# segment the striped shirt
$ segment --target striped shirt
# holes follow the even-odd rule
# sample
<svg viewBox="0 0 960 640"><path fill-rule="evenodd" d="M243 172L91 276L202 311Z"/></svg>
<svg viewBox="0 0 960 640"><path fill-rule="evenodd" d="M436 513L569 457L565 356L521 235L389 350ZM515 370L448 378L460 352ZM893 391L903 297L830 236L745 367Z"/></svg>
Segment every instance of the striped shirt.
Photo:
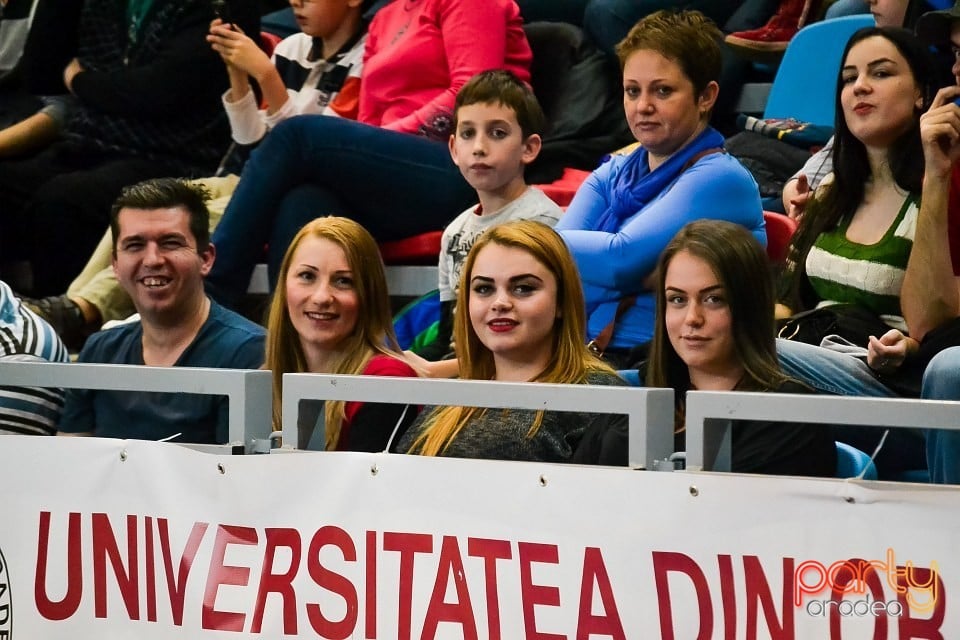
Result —
<svg viewBox="0 0 960 640"><path fill-rule="evenodd" d="M864 245L851 241L846 237L850 220L845 220L835 229L820 235L809 252L806 262L806 272L813 290L821 301L817 307L838 303L851 303L859 305L875 313L888 325L907 332L900 305L900 293L914 238L919 202L913 195L908 195L896 218L879 241L871 245Z"/></svg>
<svg viewBox="0 0 960 640"><path fill-rule="evenodd" d="M229 90L223 94L222 101L230 122L233 139L239 144L248 145L258 142L281 121L297 115L325 115L356 119L359 108L360 79L366 34L359 34L328 60L310 60L310 53L314 46L313 39L302 32L290 36L279 43L274 51L273 60L287 91L288 99L273 115L258 109L252 90L235 102L228 102Z"/></svg>
<svg viewBox="0 0 960 640"><path fill-rule="evenodd" d="M0 361L36 361L69 362L69 354L62 341L49 324L21 303L6 283L0 281ZM23 387L0 384L0 433L50 435L54 433L62 410L64 393L62 389Z"/></svg>

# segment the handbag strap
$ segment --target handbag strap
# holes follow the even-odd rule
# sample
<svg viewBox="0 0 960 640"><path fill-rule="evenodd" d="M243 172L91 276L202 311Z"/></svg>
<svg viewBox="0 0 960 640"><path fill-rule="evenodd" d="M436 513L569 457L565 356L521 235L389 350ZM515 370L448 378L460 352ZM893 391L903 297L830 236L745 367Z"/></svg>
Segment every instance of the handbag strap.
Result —
<svg viewBox="0 0 960 640"><path fill-rule="evenodd" d="M599 357L603 355L612 338L617 321L621 318L628 308L632 306L636 300L636 296L626 296L620 300L613 319L603 328L596 338L588 342L587 346L589 350Z"/></svg>
<svg viewBox="0 0 960 640"><path fill-rule="evenodd" d="M612 338L617 322L627 310L630 307L635 303L637 296L632 295L621 298L613 318L601 331L596 337L588 342L587 346L592 352L598 356L602 356ZM693 156L685 163L680 172L683 173L702 158L717 153L726 153L721 147L713 147L701 151Z"/></svg>
<svg viewBox="0 0 960 640"><path fill-rule="evenodd" d="M725 153L724 149L720 147L713 147L711 148L705 149L692 156L684 165L681 169L680 173L683 173L697 162L704 157L717 153Z"/></svg>

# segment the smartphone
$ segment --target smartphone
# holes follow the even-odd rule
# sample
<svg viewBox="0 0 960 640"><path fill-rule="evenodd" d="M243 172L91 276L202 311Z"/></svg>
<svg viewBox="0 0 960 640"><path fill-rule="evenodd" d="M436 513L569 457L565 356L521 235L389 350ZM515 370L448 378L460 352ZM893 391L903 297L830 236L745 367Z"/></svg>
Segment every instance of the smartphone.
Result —
<svg viewBox="0 0 960 640"><path fill-rule="evenodd" d="M953 100L953 103L957 105L958 106L960 106L960 97L958 97Z"/></svg>
<svg viewBox="0 0 960 640"><path fill-rule="evenodd" d="M223 23L233 27L234 23L227 0L212 0L212 5L214 13Z"/></svg>

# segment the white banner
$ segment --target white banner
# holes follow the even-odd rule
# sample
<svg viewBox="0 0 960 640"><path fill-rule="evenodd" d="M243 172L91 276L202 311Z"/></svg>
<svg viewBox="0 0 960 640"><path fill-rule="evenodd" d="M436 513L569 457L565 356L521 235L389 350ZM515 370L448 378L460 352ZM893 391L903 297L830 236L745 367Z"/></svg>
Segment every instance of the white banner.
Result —
<svg viewBox="0 0 960 640"><path fill-rule="evenodd" d="M151 442L11 436L0 439L0 482L7 487L0 518L0 640L226 638L497 639L709 639L960 638L960 611L953 599L960 591L960 489L874 483L639 471L366 454L326 453L226 457Z"/></svg>

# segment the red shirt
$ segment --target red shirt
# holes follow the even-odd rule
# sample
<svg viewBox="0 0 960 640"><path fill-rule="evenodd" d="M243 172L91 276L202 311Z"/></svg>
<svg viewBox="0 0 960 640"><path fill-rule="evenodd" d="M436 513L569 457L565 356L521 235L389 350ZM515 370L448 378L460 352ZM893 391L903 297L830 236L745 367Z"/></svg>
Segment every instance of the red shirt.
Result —
<svg viewBox="0 0 960 640"><path fill-rule="evenodd" d="M395 0L377 12L369 27L362 72L359 121L406 133L435 134L445 140L451 131L455 96L462 85L475 74L489 69L507 69L529 84L532 53L523 31L520 13L514 0Z"/></svg>
<svg viewBox="0 0 960 640"><path fill-rule="evenodd" d="M948 205L948 233L950 250L953 269L955 275L960 275L960 163L954 165L951 176L951 184Z"/></svg>
<svg viewBox="0 0 960 640"><path fill-rule="evenodd" d="M399 359L381 354L375 354L368 362L361 375L368 376L411 377L417 377L417 373L405 362ZM345 418L342 424L336 450L350 450L350 436L357 414L363 407L365 403L361 401L349 401L344 404ZM412 416L419 411L419 407L411 406ZM360 425L359 428L369 427L371 425ZM393 424L385 425L392 428Z"/></svg>

